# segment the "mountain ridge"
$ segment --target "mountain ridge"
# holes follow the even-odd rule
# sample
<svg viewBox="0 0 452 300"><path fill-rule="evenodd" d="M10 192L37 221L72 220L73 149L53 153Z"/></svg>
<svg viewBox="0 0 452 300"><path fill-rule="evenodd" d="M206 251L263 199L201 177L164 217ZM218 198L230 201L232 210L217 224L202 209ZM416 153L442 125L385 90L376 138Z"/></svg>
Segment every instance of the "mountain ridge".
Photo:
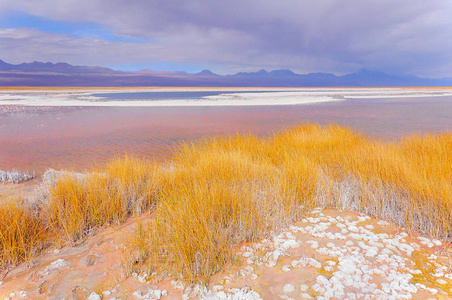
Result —
<svg viewBox="0 0 452 300"><path fill-rule="evenodd" d="M370 87L385 86L452 86L452 78L423 78L412 75L392 75L377 70L361 69L356 72L339 76L331 73L318 73L298 74L288 69L284 69L268 71L264 69L254 72L240 72L228 75L220 75L206 69L196 73L188 73L184 71L156 71L148 69L137 71L123 71L97 66L76 66L63 62L56 63L35 61L30 63L10 64L0 59L0 86L203 86L270 87L339 87L366 86Z"/></svg>

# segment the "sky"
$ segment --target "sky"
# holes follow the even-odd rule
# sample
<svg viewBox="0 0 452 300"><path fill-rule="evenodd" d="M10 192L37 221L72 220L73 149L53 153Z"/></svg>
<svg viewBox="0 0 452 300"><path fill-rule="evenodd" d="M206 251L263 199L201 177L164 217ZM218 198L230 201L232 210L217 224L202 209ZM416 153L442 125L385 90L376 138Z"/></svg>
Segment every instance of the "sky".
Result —
<svg viewBox="0 0 452 300"><path fill-rule="evenodd" d="M415 75L423 77L452 77L452 0L446 0L218 0L4 0L0 0L0 59L13 64L32 61L53 62L65 62L75 65L103 66L124 70L138 70L146 68L157 70L182 70L193 72L208 69L220 74L230 74L242 71L289 69L297 73L328 72L338 75L354 72L363 68L403 75Z"/></svg>

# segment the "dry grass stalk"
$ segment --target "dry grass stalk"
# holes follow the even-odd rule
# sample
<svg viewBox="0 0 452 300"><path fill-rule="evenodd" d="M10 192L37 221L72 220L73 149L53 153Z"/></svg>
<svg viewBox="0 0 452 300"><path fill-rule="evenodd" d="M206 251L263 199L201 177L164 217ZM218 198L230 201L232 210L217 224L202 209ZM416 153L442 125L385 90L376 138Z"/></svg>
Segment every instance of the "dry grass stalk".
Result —
<svg viewBox="0 0 452 300"><path fill-rule="evenodd" d="M56 179L54 184L50 189L50 197L42 206L43 213L50 228L61 238L65 241L73 244L83 239L90 231L98 226L113 224L118 224L126 220L131 215L145 211L155 205L154 191L158 185L158 170L153 164L137 158L126 156L122 158L118 158L111 161L102 172L91 173L82 180L78 177L64 174Z"/></svg>
<svg viewBox="0 0 452 300"><path fill-rule="evenodd" d="M30 206L19 199L8 199L4 198L0 204L0 270L23 261L27 261L32 257L39 253L43 246L47 236L46 228L42 221L35 213Z"/></svg>
<svg viewBox="0 0 452 300"><path fill-rule="evenodd" d="M300 218L304 211L318 205L335 208L360 211L382 218L391 220L402 226L421 231L430 236L450 240L452 220L452 133L407 137L398 142L389 143L376 141L334 125L324 127L308 124L291 129L268 138L260 138L250 135L241 135L213 138L197 144L186 144L179 149L169 167L157 166L145 160L127 156L116 159L103 169L86 176L59 176L50 187L48 199L38 203L38 215L25 209L23 213L33 216L38 224L46 224L53 234L72 244L82 239L92 229L103 225L122 222L132 215L154 210L153 217L137 227L136 234L129 239L127 253L129 271L141 270L148 274L171 274L191 282L205 282L213 274L236 260L233 249L245 242L251 242L269 236L280 228ZM10 243L4 243L4 253L8 253L20 240L12 238ZM25 259L23 255L17 259L1 258L4 265ZM10 211L19 215L23 212L18 205ZM6 229L0 227L0 234L4 235Z"/></svg>

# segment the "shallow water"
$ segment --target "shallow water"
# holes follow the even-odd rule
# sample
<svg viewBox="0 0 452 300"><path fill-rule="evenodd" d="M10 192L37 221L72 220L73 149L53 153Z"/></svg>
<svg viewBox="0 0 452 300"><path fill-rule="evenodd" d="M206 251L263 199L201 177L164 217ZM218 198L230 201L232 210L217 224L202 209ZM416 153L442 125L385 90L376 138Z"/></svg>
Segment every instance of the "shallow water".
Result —
<svg viewBox="0 0 452 300"><path fill-rule="evenodd" d="M242 133L246 132L264 135L304 122L310 122L323 124L334 123L350 127L363 133L386 139L391 139L412 133L447 131L452 128L452 96L442 97L379 99L355 99L338 102L299 105L267 106L169 107L52 107L0 106L0 170L8 170L15 169L40 173L51 167L83 170L94 164L101 164L113 156L127 152L162 160L171 156L172 151L180 142L200 139L205 136L238 132Z"/></svg>
<svg viewBox="0 0 452 300"><path fill-rule="evenodd" d="M132 92L98 93L94 93L90 96L102 98L97 101L123 101L138 100L147 101L170 100L199 100L205 97L211 96L215 96L226 93L228 94L241 93L241 94L248 93L253 93L257 92L262 93L270 93L273 91L252 90L254 91L215 90L217 91L175 91L167 92L169 91L162 92L156 91Z"/></svg>

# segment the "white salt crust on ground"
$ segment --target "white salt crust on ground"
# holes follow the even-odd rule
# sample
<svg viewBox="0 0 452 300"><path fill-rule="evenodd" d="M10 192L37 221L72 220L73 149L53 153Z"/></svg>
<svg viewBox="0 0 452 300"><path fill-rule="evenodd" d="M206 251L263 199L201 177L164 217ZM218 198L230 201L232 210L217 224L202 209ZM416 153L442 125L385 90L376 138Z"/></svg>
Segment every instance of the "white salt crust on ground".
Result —
<svg viewBox="0 0 452 300"><path fill-rule="evenodd" d="M442 257L446 263L439 261L437 256L425 250L443 244L438 240L430 240L424 237L409 238L407 233L400 230L392 234L383 228L391 225L385 221L378 221L362 214L350 214L344 217L334 211L326 212L316 209L307 217L297 224L286 229L270 241L265 240L260 244L255 244L242 248L242 255L248 264L257 268L256 273L266 273L265 268L279 268L284 272L289 273L301 268L310 269L311 279L294 275L279 292L273 294L282 299L303 298L332 299L421 299L443 297L451 297L452 271L448 257ZM272 249L262 257L254 254L263 248ZM280 259L291 264L279 264Z"/></svg>
<svg viewBox="0 0 452 300"><path fill-rule="evenodd" d="M0 170L0 183L19 183L25 181L31 180L31 179L35 178L35 174L33 174L25 172L21 172L16 170L10 171L6 171Z"/></svg>
<svg viewBox="0 0 452 300"><path fill-rule="evenodd" d="M50 106L239 106L262 105L287 105L317 103L357 98L392 98L452 96L452 90L437 88L417 88L413 89L407 88L235 88L231 89L225 88L217 88L199 89L187 88L135 89L131 89L109 90L102 89L96 90L77 90L57 91L53 90L43 91L0 91L0 105ZM187 100L174 99L168 100L140 100L122 99L111 101L105 98L93 96L100 93L174 92L220 91L221 95L202 97L201 99ZM239 93L244 90L247 93Z"/></svg>
<svg viewBox="0 0 452 300"><path fill-rule="evenodd" d="M75 259L74 247L48 253L53 260L46 259L26 276L28 285L17 274L6 277L0 285L0 299L44 298L49 299L73 298L80 299L216 299L366 299L452 299L452 263L441 241L409 234L386 221L378 220L362 214L329 210L316 209L301 221L283 230L274 238L242 246L239 251L243 264L238 268L231 268L213 278L212 282L208 287L199 285L188 286L179 281L168 278L156 284L148 282L149 274L136 274L126 279L118 279L122 271L117 250L118 244L107 235L87 245L87 250Z"/></svg>

